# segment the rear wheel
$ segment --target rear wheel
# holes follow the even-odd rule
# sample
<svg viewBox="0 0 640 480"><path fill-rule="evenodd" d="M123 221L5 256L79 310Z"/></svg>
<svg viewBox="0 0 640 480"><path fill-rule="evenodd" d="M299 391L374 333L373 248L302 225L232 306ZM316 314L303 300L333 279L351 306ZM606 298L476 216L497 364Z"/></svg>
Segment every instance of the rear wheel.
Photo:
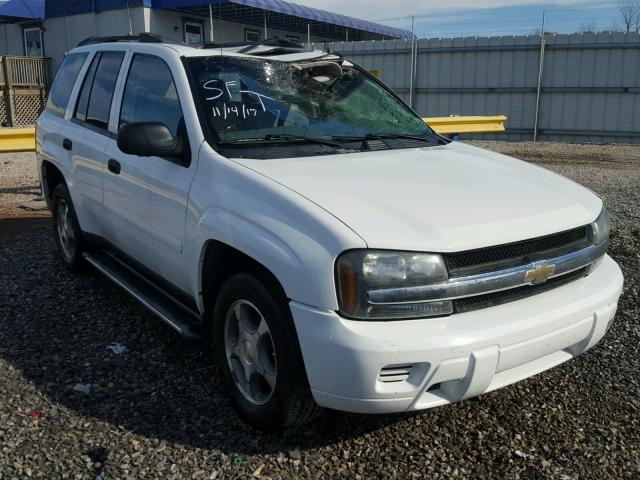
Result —
<svg viewBox="0 0 640 480"><path fill-rule="evenodd" d="M224 283L220 291L214 312L213 335L216 353L224 381L234 406L245 421L262 430L275 431L301 425L311 420L319 410L311 395L294 326L286 299L274 293L275 288L268 288L268 283L247 274L237 274Z"/></svg>
<svg viewBox="0 0 640 480"><path fill-rule="evenodd" d="M53 224L56 244L61 258L68 269L75 272L81 269L84 265L84 261L82 257L82 235L68 189L65 184L58 184L54 190L52 197Z"/></svg>

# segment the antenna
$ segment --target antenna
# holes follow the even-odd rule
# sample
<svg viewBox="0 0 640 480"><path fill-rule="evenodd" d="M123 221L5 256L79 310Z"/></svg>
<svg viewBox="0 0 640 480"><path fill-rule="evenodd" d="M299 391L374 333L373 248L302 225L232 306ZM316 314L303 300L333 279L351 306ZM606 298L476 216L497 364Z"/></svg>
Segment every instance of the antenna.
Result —
<svg viewBox="0 0 640 480"><path fill-rule="evenodd" d="M129 25L129 36L131 36L133 35L132 24L130 8L129 2L126 3L127 8L127 12Z"/></svg>
<svg viewBox="0 0 640 480"><path fill-rule="evenodd" d="M213 42L214 42L214 35L213 18L213 14L212 5L213 4L209 3L209 11L210 31L210 41Z"/></svg>
<svg viewBox="0 0 640 480"><path fill-rule="evenodd" d="M220 34L219 32L220 40L220 55L222 58L223 54L223 34L222 13L222 6L218 4L218 12L219 22Z"/></svg>
<svg viewBox="0 0 640 480"><path fill-rule="evenodd" d="M263 11L264 21L264 38L266 39L268 38L267 19L267 11L265 10Z"/></svg>

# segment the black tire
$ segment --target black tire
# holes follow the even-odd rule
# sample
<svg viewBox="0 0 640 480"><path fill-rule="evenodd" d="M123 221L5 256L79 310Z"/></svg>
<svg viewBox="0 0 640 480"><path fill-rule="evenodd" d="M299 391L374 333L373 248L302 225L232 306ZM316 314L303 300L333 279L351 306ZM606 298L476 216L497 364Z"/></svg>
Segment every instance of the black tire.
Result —
<svg viewBox="0 0 640 480"><path fill-rule="evenodd" d="M248 274L241 273L233 276L224 283L219 293L214 311L212 330L215 352L224 384L235 408L244 421L265 432L274 432L302 425L312 420L320 411L311 394L296 333L287 300L277 286L270 285L268 280L260 279ZM262 405L257 405L246 398L233 376L225 345L225 322L232 306L244 301L256 307L269 327L277 368L276 380L270 398Z"/></svg>
<svg viewBox="0 0 640 480"><path fill-rule="evenodd" d="M52 211L54 236L59 255L67 269L72 272L78 272L84 269L85 263L82 255L83 251L83 244L82 233L68 189L65 184L61 183L55 187L52 197ZM65 206L68 217L66 223L62 217ZM61 225L66 224L66 229ZM64 229L67 233L62 233Z"/></svg>

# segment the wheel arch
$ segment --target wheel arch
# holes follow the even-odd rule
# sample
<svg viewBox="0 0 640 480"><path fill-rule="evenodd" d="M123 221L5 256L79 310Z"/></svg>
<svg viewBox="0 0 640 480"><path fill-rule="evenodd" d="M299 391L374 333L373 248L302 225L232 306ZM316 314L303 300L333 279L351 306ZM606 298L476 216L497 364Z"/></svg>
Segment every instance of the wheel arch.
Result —
<svg viewBox="0 0 640 480"><path fill-rule="evenodd" d="M42 184L41 186L43 195L50 209L52 206L52 196L56 186L60 183L62 183L68 186L63 173L55 164L47 160L43 160L41 164L41 174Z"/></svg>
<svg viewBox="0 0 640 480"><path fill-rule="evenodd" d="M274 289L274 293L283 301L290 301L283 286L274 273L260 262L249 255L219 240L209 239L203 246L200 265L200 292L202 305L204 309L205 322L210 322L220 289L223 283L232 276L238 273L244 273L253 275L269 287Z"/></svg>

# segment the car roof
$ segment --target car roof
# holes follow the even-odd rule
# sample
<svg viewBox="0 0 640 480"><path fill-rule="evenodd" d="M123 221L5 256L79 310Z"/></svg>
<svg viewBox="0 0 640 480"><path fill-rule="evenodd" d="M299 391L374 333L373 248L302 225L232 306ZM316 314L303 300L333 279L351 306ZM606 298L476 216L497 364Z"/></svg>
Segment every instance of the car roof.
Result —
<svg viewBox="0 0 640 480"><path fill-rule="evenodd" d="M207 57L217 55L231 57L257 58L293 62L304 60L342 58L338 55L332 54L322 50L304 48L282 40L277 37L252 44L236 44L224 45L206 44L201 47L197 47L177 42L163 40L159 37L141 36L139 37L118 37L90 38L80 43L78 47L74 48L70 53L115 50L144 50L144 52L168 50L173 51L178 57ZM149 37L153 40L145 40Z"/></svg>

